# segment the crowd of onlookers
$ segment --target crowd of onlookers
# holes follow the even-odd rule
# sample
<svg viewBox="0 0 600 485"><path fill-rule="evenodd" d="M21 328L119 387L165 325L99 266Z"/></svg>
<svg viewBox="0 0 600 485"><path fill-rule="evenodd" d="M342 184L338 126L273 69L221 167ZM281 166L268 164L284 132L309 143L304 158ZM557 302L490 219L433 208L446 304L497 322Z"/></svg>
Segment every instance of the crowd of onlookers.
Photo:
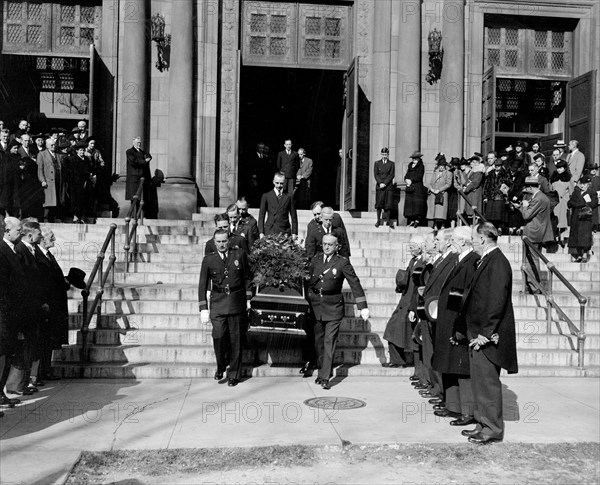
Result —
<svg viewBox="0 0 600 485"><path fill-rule="evenodd" d="M33 217L40 220L81 223L93 222L98 211L105 210L111 211L113 218L118 216L119 208L117 203L110 194L110 188L114 179L111 163L106 162L98 147L96 138L88 133L86 121L79 121L71 131L61 128L53 128L47 133L32 133L28 121L22 120L13 132L0 121L0 215L22 218Z"/></svg>
<svg viewBox="0 0 600 485"><path fill-rule="evenodd" d="M529 152L526 142L518 142L499 153L491 151L485 155L477 152L469 158L451 158L449 162L443 153L437 154L435 167L427 187L421 153L414 153L405 178L407 189L404 214L410 224L416 226L429 223L437 228L449 227L459 216L471 221L475 216L472 205L503 234L518 234L531 221L527 209L532 196L531 187L536 186L550 202L549 223L552 229L551 237L539 242L546 244L567 244L575 262L588 260L592 242L592 232L598 231L599 225L598 193L600 189L600 180L597 163L587 163L584 154L579 150L577 140L572 140L567 144L560 140L554 146L551 158L540 152L540 143L533 143Z"/></svg>

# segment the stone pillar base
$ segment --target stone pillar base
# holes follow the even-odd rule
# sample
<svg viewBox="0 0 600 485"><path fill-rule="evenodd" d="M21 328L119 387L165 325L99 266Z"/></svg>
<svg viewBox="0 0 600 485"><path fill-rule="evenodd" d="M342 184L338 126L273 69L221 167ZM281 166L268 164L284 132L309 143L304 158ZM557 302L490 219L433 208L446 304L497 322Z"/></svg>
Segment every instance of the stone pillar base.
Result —
<svg viewBox="0 0 600 485"><path fill-rule="evenodd" d="M198 191L194 181L187 179L174 177L167 180L157 189L159 210L158 215L158 219L185 220L192 220L192 214L197 213L197 195ZM130 208L131 202L125 199L125 177L122 177L122 181L115 182L112 186L111 192L114 199L118 202L120 209L119 218L125 218Z"/></svg>

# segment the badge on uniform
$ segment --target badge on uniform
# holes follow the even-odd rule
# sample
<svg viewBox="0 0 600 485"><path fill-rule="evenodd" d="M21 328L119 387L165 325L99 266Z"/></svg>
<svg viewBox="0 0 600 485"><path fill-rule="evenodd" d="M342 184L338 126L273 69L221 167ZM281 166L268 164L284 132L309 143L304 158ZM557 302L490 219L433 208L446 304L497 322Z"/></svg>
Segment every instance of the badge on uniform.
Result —
<svg viewBox="0 0 600 485"><path fill-rule="evenodd" d="M234 264L237 268L239 266L239 262L238 260L234 260Z"/></svg>
<svg viewBox="0 0 600 485"><path fill-rule="evenodd" d="M338 269L334 268L332 270L333 275L336 276L337 272L337 270Z"/></svg>

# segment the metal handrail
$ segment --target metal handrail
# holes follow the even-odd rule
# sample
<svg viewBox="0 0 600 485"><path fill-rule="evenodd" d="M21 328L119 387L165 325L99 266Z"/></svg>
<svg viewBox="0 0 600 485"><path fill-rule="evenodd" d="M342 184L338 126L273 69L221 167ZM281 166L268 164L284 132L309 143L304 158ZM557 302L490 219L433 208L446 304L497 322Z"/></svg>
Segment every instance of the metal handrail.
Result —
<svg viewBox="0 0 600 485"><path fill-rule="evenodd" d="M81 365L80 372L82 378L84 373L84 366L88 361L88 340L89 326L94 314L97 313L97 326L101 327L101 305L105 287L110 275L110 287L114 287L115 280L114 271L116 258L115 251L115 244L117 224L113 223L110 227L100 251L97 257L92 271L88 278L86 286L81 292L83 300L82 323L80 331L81 336L80 361ZM132 239L134 240L134 257L137 257L137 234L138 218L143 222L143 208L144 204L143 191L144 178L142 177L136 193L132 199L131 205L126 220L126 243L124 248L126 261L126 272L129 272L129 251ZM98 276L98 290L89 309L88 305L90 291L96 276ZM103 264L109 243L111 247L108 265L104 271ZM129 230L130 223L133 217L133 229Z"/></svg>
<svg viewBox="0 0 600 485"><path fill-rule="evenodd" d="M81 377L83 377L84 370L83 366L88 360L88 354L87 350L88 344L88 338L89 326L93 316L97 311L97 325L101 326L101 302L107 280L111 276L110 286L114 287L114 267L116 258L115 253L115 238L117 226L114 222L111 225L87 282L86 286L81 292L83 300L82 323L80 331L82 339L80 353L81 371ZM88 310L88 301L91 288L97 274L99 288L90 308ZM106 252L110 243L111 249L108 265L104 271L103 264Z"/></svg>
<svg viewBox="0 0 600 485"><path fill-rule="evenodd" d="M145 179L146 178L142 177L136 193L133 197L129 211L125 219L126 225L126 239L124 247L125 255L125 271L129 273L129 267L130 259L137 260L138 252L137 234L138 218L143 226L144 209L143 211L145 202L144 199L143 187ZM130 253L132 242L133 240L133 249L132 258L130 258ZM130 230L130 225L133 218L133 222Z"/></svg>
<svg viewBox="0 0 600 485"><path fill-rule="evenodd" d="M473 225L477 225L479 221L486 222L488 221L475 205L471 204L463 190L457 188L457 193L463 198L473 211L475 217L473 221ZM464 217L460 217L460 219L466 225L470 225L465 221ZM458 217L458 210L457 215Z"/></svg>
<svg viewBox="0 0 600 485"><path fill-rule="evenodd" d="M566 322L572 336L577 337L578 369L584 369L585 345L586 336L585 331L585 309L588 299L580 293L556 267L552 262L548 260L527 236L523 236L522 270L528 277L530 282L543 294L546 299L547 305L547 334L551 333L552 321L552 308L557 311L559 318ZM577 299L580 306L580 327L578 328L555 301L552 293L553 289L553 276L556 276ZM544 289L539 281L535 277L532 271L526 266L527 256L527 251L531 251L545 264L548 269L548 290ZM526 290L526 284L524 279L523 285L523 289Z"/></svg>

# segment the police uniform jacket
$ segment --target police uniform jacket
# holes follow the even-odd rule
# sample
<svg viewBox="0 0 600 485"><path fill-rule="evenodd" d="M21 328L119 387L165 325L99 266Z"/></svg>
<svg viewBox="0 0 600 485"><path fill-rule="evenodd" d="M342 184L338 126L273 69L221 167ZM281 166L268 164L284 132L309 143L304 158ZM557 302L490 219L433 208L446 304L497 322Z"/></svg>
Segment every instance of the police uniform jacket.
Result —
<svg viewBox="0 0 600 485"><path fill-rule="evenodd" d="M310 261L308 289L308 299L314 316L317 321L334 321L341 320L344 316L345 304L342 292L343 283L346 278L351 289L357 306L359 310L367 308L367 303L364 291L361 285L360 281L348 259L337 254L333 254L328 262L324 263L324 253L317 253Z"/></svg>
<svg viewBox="0 0 600 485"><path fill-rule="evenodd" d="M210 301L210 318L223 315L231 315L245 312L247 308L246 300L249 300L252 296L250 289L252 278L246 253L240 249L230 248L227 253L227 257L224 261L218 253L212 253L205 256L202 262L198 290L200 310L208 310L207 291L211 290Z"/></svg>

